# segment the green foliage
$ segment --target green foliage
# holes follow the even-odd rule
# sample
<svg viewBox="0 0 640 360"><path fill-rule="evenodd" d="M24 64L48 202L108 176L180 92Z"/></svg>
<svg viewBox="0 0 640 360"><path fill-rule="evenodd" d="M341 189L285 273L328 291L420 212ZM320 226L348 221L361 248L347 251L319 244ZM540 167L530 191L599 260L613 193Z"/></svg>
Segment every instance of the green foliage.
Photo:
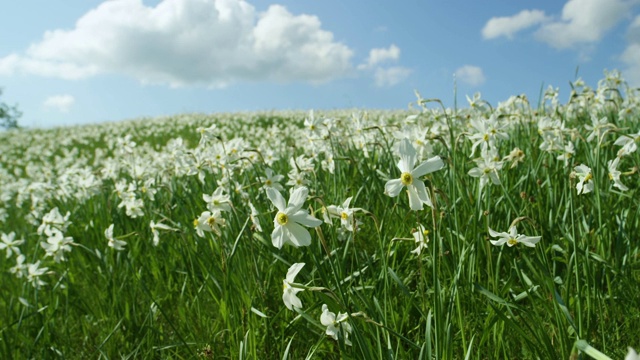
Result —
<svg viewBox="0 0 640 360"><path fill-rule="evenodd" d="M18 119L22 116L22 113L18 110L16 105L10 106L0 101L0 127L7 129L17 128L19 127L18 123ZM2 95L2 89L0 89L0 95Z"/></svg>

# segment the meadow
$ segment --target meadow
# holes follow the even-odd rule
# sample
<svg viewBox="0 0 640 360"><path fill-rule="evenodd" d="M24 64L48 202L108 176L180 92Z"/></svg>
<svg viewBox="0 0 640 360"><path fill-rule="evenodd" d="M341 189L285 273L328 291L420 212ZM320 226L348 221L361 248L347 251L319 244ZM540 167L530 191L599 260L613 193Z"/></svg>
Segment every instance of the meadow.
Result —
<svg viewBox="0 0 640 360"><path fill-rule="evenodd" d="M640 202L639 192L640 91L629 87L617 71L610 71L593 89L578 78L567 95L549 86L535 103L522 95L491 105L477 94L453 109L417 93L409 109L401 111L359 110L259 112L203 115L193 114L70 127L8 131L0 135L0 359L33 359L496 359L638 359L631 347L640 350Z"/></svg>

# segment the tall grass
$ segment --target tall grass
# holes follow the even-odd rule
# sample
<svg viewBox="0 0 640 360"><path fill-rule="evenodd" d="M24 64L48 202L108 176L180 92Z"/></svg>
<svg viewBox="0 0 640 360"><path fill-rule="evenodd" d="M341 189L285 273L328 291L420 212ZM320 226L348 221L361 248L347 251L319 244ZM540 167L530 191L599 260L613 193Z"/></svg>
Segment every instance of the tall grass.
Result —
<svg viewBox="0 0 640 360"><path fill-rule="evenodd" d="M182 116L79 127L3 133L0 143L0 232L25 241L11 247L24 256L23 265L39 263L42 275L19 265L17 252L0 257L0 353L2 358L69 358L398 359L577 358L586 343L613 358L622 358L630 345L639 348L640 296L638 151L621 155L619 137L631 136L637 144L640 118L638 92L625 86L617 73L608 73L595 90L577 82L568 102L560 105L557 92L547 91L539 106L532 107L523 95L494 106L475 98L467 109L446 109L420 96L410 111L284 112ZM341 205L349 196L355 212L354 231L345 230L339 219L329 218L319 227L311 228L311 246L274 248L271 239L276 212L263 187L268 168L283 176L283 197L300 184L310 189L303 208L322 221L331 205ZM393 198L385 194L385 182L400 177L398 143L407 137L423 159L439 155L446 167L422 178L434 204L413 212L405 192ZM193 223L208 208L202 196L222 187L232 208L220 213L225 222L219 233L207 232L200 238ZM68 217L69 225L49 224L72 240L62 259L47 255L47 242L57 230L37 231L46 214L55 208ZM519 234L542 237L535 246L492 246L489 229L504 233L515 223ZM305 263L294 282L303 308L287 309L283 302L283 280L293 263ZM351 332L342 326L336 341L321 322L322 305L335 314L346 313ZM498 167L484 174L496 174L501 182L481 185L478 178L468 175L484 155ZM480 142L472 155L477 124L489 124L508 136ZM594 191L578 195L576 165L590 166ZM620 155L620 180L629 188L626 192L613 186L606 163ZM115 238L127 242L122 252L110 247L103 231L113 224ZM150 222L166 224L155 247ZM425 229L426 246L417 254L416 230ZM142 200L141 214L127 213L132 198ZM507 156L516 146L525 155L514 164ZM574 153L561 159L569 142L575 146ZM252 217L249 201L259 212Z"/></svg>

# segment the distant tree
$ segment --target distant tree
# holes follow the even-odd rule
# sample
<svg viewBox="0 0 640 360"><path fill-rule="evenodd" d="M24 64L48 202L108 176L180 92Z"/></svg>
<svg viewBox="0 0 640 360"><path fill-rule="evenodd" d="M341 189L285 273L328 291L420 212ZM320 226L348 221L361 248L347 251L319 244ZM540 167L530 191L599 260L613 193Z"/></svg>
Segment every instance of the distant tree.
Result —
<svg viewBox="0 0 640 360"><path fill-rule="evenodd" d="M0 101L0 127L7 129L15 128L19 128L18 120L22 114L17 108L17 105L10 106ZM2 89L0 89L0 97L2 94Z"/></svg>

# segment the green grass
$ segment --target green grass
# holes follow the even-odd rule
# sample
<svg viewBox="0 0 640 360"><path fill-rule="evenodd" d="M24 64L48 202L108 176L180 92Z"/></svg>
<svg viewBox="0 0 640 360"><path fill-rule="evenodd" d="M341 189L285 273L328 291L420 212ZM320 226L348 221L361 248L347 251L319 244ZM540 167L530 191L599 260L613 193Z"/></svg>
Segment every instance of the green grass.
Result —
<svg viewBox="0 0 640 360"><path fill-rule="evenodd" d="M309 114L301 112L193 115L48 130L33 130L0 134L0 207L8 212L0 231L26 241L18 247L28 264L38 261L49 270L39 278L47 283L39 287L11 272L17 257L0 255L0 357L7 358L339 359L398 359L577 358L580 339L613 358L623 358L629 346L640 348L640 272L638 151L620 158L621 181L630 188L622 192L608 179L607 161L615 158L620 146L613 144L618 137L640 131L637 93L626 88L622 99L603 89L581 88L569 103L555 106L548 101L533 109L522 97L491 109L485 102L469 109L440 110L433 102L418 101L418 111L371 111L352 116L351 111L315 112L314 117L335 119L334 127L308 140L309 129L303 123ZM354 215L359 223L354 232L341 230L339 219L310 230L311 246L276 248L270 243L276 212L261 186L267 168L285 176L283 197L288 198L287 174L301 165L291 161L301 155L311 159L312 169L305 171L309 196L302 207L321 220L324 208L352 197L351 206L363 209ZM385 195L385 182L399 177L398 133L410 130L445 161L445 167L422 178L430 192L435 207L413 212L404 191L396 198ZM501 184L479 187L479 180L467 174L474 166L470 121L495 117L509 137L492 145L502 159L516 146L526 154L513 169L507 161L498 172ZM199 238L192 223L207 207L201 195L211 193L222 185L233 204L220 235L209 232ZM63 262L44 255L47 235L36 232L43 216L55 207L72 222L63 232L74 241ZM547 117L565 124L554 131L564 145L571 141L577 150L567 163L556 158L563 152L540 150L544 135L537 126ZM347 313L352 345L329 337L320 321L323 303L334 313ZM304 307L293 312L284 306L282 281L292 263L306 263L294 281L307 289L298 294ZM535 247L491 245L488 228L504 233L515 220L519 234L543 237ZM136 197L143 200L143 216L129 217L114 186L119 182L137 184ZM578 196L572 171L581 163L592 168L594 191ZM428 246L417 256L412 232L421 225L430 232ZM588 141L593 116L611 123L602 137ZM127 242L122 252L109 248L103 230L114 223L114 236ZM176 229L161 231L158 247L152 244L151 220ZM257 208L263 232L257 231L251 222L248 200ZM127 135L136 143L128 153L118 141ZM201 142L201 130L215 124L212 135ZM153 178L154 199L141 187ZM336 165L332 174L321 163L329 158ZM270 152L278 159L268 166ZM102 171L112 167L113 176Z"/></svg>

